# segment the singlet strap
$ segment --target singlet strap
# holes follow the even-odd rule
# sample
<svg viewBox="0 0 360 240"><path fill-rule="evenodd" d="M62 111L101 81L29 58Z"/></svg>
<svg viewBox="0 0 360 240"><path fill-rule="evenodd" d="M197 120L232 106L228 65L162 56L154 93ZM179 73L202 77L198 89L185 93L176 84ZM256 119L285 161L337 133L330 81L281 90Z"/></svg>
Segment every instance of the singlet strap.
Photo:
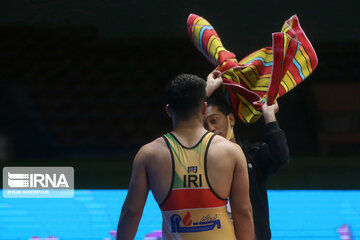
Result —
<svg viewBox="0 0 360 240"><path fill-rule="evenodd" d="M211 143L213 139L216 135L217 134L213 134L209 140L205 151L204 164L205 165L204 168L206 180L209 187L212 192L218 199L222 200L226 200L228 199L221 198L214 190L211 185L209 181L207 169L207 161L208 151Z"/></svg>
<svg viewBox="0 0 360 240"><path fill-rule="evenodd" d="M161 203L160 205L159 203L159 207L160 207L166 202L170 195L172 188L174 180L175 167L174 160L174 156L172 151L171 148L170 144L166 136L164 134L162 137L164 140L169 150L171 156L172 168L172 174L170 187L168 192L165 198Z"/></svg>

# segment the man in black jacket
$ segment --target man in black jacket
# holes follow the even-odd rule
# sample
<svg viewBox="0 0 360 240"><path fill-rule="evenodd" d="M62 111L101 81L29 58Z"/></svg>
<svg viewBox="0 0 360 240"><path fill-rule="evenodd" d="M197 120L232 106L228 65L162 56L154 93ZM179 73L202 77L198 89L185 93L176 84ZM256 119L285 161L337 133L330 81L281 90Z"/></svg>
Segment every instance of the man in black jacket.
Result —
<svg viewBox="0 0 360 240"><path fill-rule="evenodd" d="M250 190L250 197L252 205L256 239L259 240L266 240L271 239L271 234L269 222L269 213L267 192L266 185L268 177L276 173L279 169L288 164L289 160L289 149L284 131L280 128L275 116L279 108L277 103L269 106L265 103L262 108L262 111L265 123L265 135L263 143L256 143L252 144L242 141L238 131L234 131L235 121L235 117L225 99L219 98L219 96L214 96L208 99L208 104L207 113L205 117L205 124L208 130L226 138L238 144L242 147L246 157L248 165L248 169ZM207 78L207 94L208 98L222 83L219 71L213 71Z"/></svg>

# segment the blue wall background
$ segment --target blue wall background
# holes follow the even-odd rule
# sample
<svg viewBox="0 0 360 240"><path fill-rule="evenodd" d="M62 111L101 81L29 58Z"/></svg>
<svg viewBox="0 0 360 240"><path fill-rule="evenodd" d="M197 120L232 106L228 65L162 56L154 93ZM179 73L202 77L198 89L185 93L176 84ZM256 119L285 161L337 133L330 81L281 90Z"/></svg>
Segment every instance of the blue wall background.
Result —
<svg viewBox="0 0 360 240"><path fill-rule="evenodd" d="M109 232L116 229L118 220L123 202L126 196L127 190L76 190L74 198L66 199L13 199L0 197L0 240L29 239L34 236L45 238L52 235L62 240L85 239L89 240L96 239L112 239ZM274 240L281 239L340 239L337 230L343 224L349 224L354 239L360 236L360 191L288 190L268 190L269 198L271 226ZM161 214L153 197L150 193L142 219L135 239L143 239L145 235L155 230L161 229Z"/></svg>

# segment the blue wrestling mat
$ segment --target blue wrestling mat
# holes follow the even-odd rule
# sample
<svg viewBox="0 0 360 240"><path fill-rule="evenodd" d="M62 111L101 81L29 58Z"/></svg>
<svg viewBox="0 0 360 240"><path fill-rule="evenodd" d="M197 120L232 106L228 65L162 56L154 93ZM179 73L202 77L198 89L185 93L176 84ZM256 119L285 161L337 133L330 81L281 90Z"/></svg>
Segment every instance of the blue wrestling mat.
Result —
<svg viewBox="0 0 360 240"><path fill-rule="evenodd" d="M109 233L116 229L122 205L126 195L127 190L76 190L74 198L64 199L28 199L4 198L0 190L0 240L7 240L19 239L23 240L32 239L45 239L49 236L53 236L61 240L70 240L81 239L92 240L115 239ZM310 191L290 190L276 191L269 191L270 216L273 239L307 239L341 239L337 229L346 224L349 229L353 239L360 238L360 191ZM145 235L161 228L161 214L151 193L149 196L139 228L135 239L144 239Z"/></svg>

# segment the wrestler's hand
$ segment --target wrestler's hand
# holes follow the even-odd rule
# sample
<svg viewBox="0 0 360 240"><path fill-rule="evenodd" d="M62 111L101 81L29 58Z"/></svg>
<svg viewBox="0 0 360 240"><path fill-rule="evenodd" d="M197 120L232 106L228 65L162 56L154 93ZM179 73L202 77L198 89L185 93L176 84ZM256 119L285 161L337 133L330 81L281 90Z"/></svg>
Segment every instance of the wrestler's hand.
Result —
<svg viewBox="0 0 360 240"><path fill-rule="evenodd" d="M269 106L265 101L264 105L262 107L263 117L264 115L265 124L267 124L271 122L275 122L276 120L275 114L278 112L279 108L278 103L276 101L273 103L274 104Z"/></svg>
<svg viewBox="0 0 360 240"><path fill-rule="evenodd" d="M215 69L215 70L210 73L207 77L206 88L206 96L209 97L210 97L213 92L219 87L221 86L222 82L221 72Z"/></svg>

